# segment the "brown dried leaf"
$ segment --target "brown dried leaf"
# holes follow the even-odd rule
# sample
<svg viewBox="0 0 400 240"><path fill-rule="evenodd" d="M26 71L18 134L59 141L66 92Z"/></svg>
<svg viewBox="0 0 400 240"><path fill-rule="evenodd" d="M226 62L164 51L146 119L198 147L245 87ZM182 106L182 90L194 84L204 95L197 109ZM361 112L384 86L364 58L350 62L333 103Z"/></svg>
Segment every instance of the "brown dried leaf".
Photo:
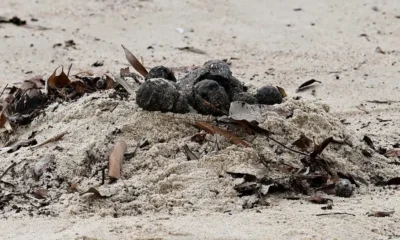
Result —
<svg viewBox="0 0 400 240"><path fill-rule="evenodd" d="M375 52L378 53L382 54L386 54L379 46L377 48L376 46Z"/></svg>
<svg viewBox="0 0 400 240"><path fill-rule="evenodd" d="M110 76L106 75L105 74L106 78L106 90L111 89L113 89L117 84Z"/></svg>
<svg viewBox="0 0 400 240"><path fill-rule="evenodd" d="M121 45L124 50L126 57L126 58L131 65L132 65L134 69L140 73L143 77L146 77L148 73L148 72L135 56L127 49L122 45Z"/></svg>
<svg viewBox="0 0 400 240"><path fill-rule="evenodd" d="M310 202L318 204L325 204L329 202L332 202L332 199L325 198L320 196L312 196L309 200Z"/></svg>
<svg viewBox="0 0 400 240"><path fill-rule="evenodd" d="M275 87L279 90L279 91L281 94L283 98L287 97L286 91L282 88L278 86Z"/></svg>
<svg viewBox="0 0 400 240"><path fill-rule="evenodd" d="M89 86L84 83L80 81L73 81L75 82L71 82L70 85L75 91L77 93L81 95L85 94L83 93L93 92L94 90L89 87Z"/></svg>
<svg viewBox="0 0 400 240"><path fill-rule="evenodd" d="M8 120L7 116L4 114L4 110L0 112L0 128L6 127L4 126L7 124Z"/></svg>
<svg viewBox="0 0 400 240"><path fill-rule="evenodd" d="M111 196L104 196L100 194L100 193L96 188L92 187L90 188L85 192L81 193L80 196L90 193L93 194L92 197L93 198L98 198L102 199L103 198L107 198Z"/></svg>
<svg viewBox="0 0 400 240"><path fill-rule="evenodd" d="M400 148L397 148L389 150L385 153L386 158L387 157L400 157Z"/></svg>
<svg viewBox="0 0 400 240"><path fill-rule="evenodd" d="M49 191L45 189L37 188L39 189L35 189L33 192L34 197L38 199L45 199Z"/></svg>
<svg viewBox="0 0 400 240"><path fill-rule="evenodd" d="M320 83L322 82L314 79L310 79L312 80L309 80L300 85L296 91L297 92L301 91L307 88L314 83Z"/></svg>
<svg viewBox="0 0 400 240"><path fill-rule="evenodd" d="M239 138L239 137L232 133L218 127L209 123L200 121L195 123L194 122L193 126L205 131L211 134L218 134L225 137L225 138L229 140L233 143L237 145L240 145L244 147L250 147L250 145L243 140Z"/></svg>
<svg viewBox="0 0 400 240"><path fill-rule="evenodd" d="M375 148L373 142L370 137L369 138L366 134L363 139L363 141L365 141L367 145L371 148L375 150Z"/></svg>
<svg viewBox="0 0 400 240"><path fill-rule="evenodd" d="M313 142L312 140L307 137L303 134L302 134L299 139L294 142L293 145L301 149L302 150L306 150L310 148L312 146Z"/></svg>
<svg viewBox="0 0 400 240"><path fill-rule="evenodd" d="M76 183L72 183L68 189L66 190L70 193L73 193L78 191L77 186L78 188L78 184Z"/></svg>
<svg viewBox="0 0 400 240"><path fill-rule="evenodd" d="M50 89L55 89L64 87L68 86L71 82L67 75L64 73L63 68L63 66L61 72L59 75L56 75L56 71L57 71L59 67L57 68L56 68L52 75L49 78L47 82Z"/></svg>
<svg viewBox="0 0 400 240"><path fill-rule="evenodd" d="M389 217L393 215L395 211L378 211L374 212L368 215L368 216L381 217Z"/></svg>
<svg viewBox="0 0 400 240"><path fill-rule="evenodd" d="M193 142L197 142L197 143L201 144L205 141L206 135L206 133L199 133L195 134L195 135L191 137L191 141Z"/></svg>

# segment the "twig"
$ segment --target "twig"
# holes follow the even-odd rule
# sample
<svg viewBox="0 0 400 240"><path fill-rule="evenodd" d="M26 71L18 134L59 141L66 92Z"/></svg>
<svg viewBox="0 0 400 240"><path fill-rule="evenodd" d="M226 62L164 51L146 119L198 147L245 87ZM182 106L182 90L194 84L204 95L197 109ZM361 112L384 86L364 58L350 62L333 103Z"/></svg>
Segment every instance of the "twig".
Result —
<svg viewBox="0 0 400 240"><path fill-rule="evenodd" d="M56 135L56 136L45 141L37 145L32 147L33 148L37 148L52 142L55 142L61 140L67 133L68 132L63 132L60 134Z"/></svg>
<svg viewBox="0 0 400 240"><path fill-rule="evenodd" d="M334 212L332 213L326 213L320 214L316 214L316 216L320 216L333 215L344 215L357 216L354 214L343 212Z"/></svg>
<svg viewBox="0 0 400 240"><path fill-rule="evenodd" d="M67 77L69 77L69 74L72 67L72 62L69 68L67 73Z"/></svg>
<svg viewBox="0 0 400 240"><path fill-rule="evenodd" d="M0 180L5 176L10 169L14 168L17 164L14 162L2 173L4 174L0 175Z"/></svg>
<svg viewBox="0 0 400 240"><path fill-rule="evenodd" d="M6 85L3 89L0 95L0 98L2 96L5 90L8 86L8 84L6 84Z"/></svg>

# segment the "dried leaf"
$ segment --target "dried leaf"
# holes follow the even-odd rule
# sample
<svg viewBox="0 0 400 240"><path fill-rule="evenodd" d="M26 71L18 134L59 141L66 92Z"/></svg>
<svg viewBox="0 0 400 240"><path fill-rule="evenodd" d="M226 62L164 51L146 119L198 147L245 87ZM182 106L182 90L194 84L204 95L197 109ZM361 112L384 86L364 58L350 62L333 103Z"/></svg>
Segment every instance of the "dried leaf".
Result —
<svg viewBox="0 0 400 240"><path fill-rule="evenodd" d="M244 147L250 147L250 145L231 132L227 131L209 123L200 121L195 123L194 122L193 126L203 130L211 134L218 134L225 137L225 138L229 140L233 143L237 145L240 145Z"/></svg>
<svg viewBox="0 0 400 240"><path fill-rule="evenodd" d="M197 156L199 155L189 149L189 147L185 144L183 147L185 154L186 155L188 160L197 160L201 157Z"/></svg>
<svg viewBox="0 0 400 240"><path fill-rule="evenodd" d="M70 85L75 91L77 93L81 95L85 94L83 93L94 92L94 89L91 89L89 86L84 83L80 81L73 81L75 82L71 82Z"/></svg>
<svg viewBox="0 0 400 240"><path fill-rule="evenodd" d="M125 67L127 68L121 68L120 71L120 76L123 77L124 77L130 74L130 72L129 67Z"/></svg>
<svg viewBox="0 0 400 240"><path fill-rule="evenodd" d="M199 54L203 54L203 55L207 54L206 52L200 49L199 49L193 47L187 46L185 47L177 48L178 50L191 52Z"/></svg>
<svg viewBox="0 0 400 240"><path fill-rule="evenodd" d="M39 189L35 189L33 192L34 197L38 199L45 199L49 191L45 189L37 188Z"/></svg>
<svg viewBox="0 0 400 240"><path fill-rule="evenodd" d="M302 150L306 150L310 148L313 144L313 141L307 137L303 134L302 134L299 139L294 142L293 145L301 149Z"/></svg>
<svg viewBox="0 0 400 240"><path fill-rule="evenodd" d="M318 204L327 204L328 202L332 202L332 199L325 198L320 196L312 196L309 200L310 202Z"/></svg>
<svg viewBox="0 0 400 240"><path fill-rule="evenodd" d="M242 196L251 195L258 191L260 188L260 184L259 184L255 182L244 182L244 183L237 185L233 188L239 193L239 196Z"/></svg>
<svg viewBox="0 0 400 240"><path fill-rule="evenodd" d="M386 180L386 185L400 185L400 177L396 177L391 179L387 181Z"/></svg>
<svg viewBox="0 0 400 240"><path fill-rule="evenodd" d="M378 53L382 54L386 54L379 46L377 48L376 46L375 52Z"/></svg>
<svg viewBox="0 0 400 240"><path fill-rule="evenodd" d="M64 73L63 68L63 66L61 72L59 75L56 75L56 73L59 67L57 68L56 68L52 75L51 75L47 81L48 88L53 89L62 88L68 86L71 82L67 75Z"/></svg>
<svg viewBox="0 0 400 240"><path fill-rule="evenodd" d="M127 49L122 45L121 45L124 50L126 57L126 58L131 65L132 65L134 69L140 73L143 77L146 77L148 73L148 72L135 56Z"/></svg>
<svg viewBox="0 0 400 240"><path fill-rule="evenodd" d="M70 193L73 193L78 191L77 186L78 188L78 184L76 183L72 183L68 189L66 190Z"/></svg>
<svg viewBox="0 0 400 240"><path fill-rule="evenodd" d="M328 137L330 138L325 139L322 143L318 145L314 145L314 150L310 155L310 156L312 159L321 154L326 147L333 141L333 137Z"/></svg>
<svg viewBox="0 0 400 240"><path fill-rule="evenodd" d="M93 194L92 197L93 198L99 198L101 199L111 197L109 196L105 196L101 195L99 191L96 188L92 187L90 188L85 192L81 193L80 196L90 193Z"/></svg>
<svg viewBox="0 0 400 240"><path fill-rule="evenodd" d="M207 134L205 133L199 133L195 134L195 135L191 137L191 141L194 142L198 142L196 143L202 144L205 140Z"/></svg>
<svg viewBox="0 0 400 240"><path fill-rule="evenodd" d="M312 80L309 80L300 85L296 91L297 92L301 91L307 88L314 83L320 83L322 82L314 79L310 79Z"/></svg>
<svg viewBox="0 0 400 240"><path fill-rule="evenodd" d="M370 137L369 138L366 134L363 139L364 143L365 141L367 145L371 148L375 150L375 148L373 142Z"/></svg>
<svg viewBox="0 0 400 240"><path fill-rule="evenodd" d="M387 157L400 157L400 148L397 148L389 150L385 153L386 158Z"/></svg>
<svg viewBox="0 0 400 240"><path fill-rule="evenodd" d="M114 76L115 81L121 85L129 94L133 95L137 94L136 93L132 86L126 81L120 77L116 76Z"/></svg>
<svg viewBox="0 0 400 240"><path fill-rule="evenodd" d="M281 94L283 98L287 97L286 91L282 88L278 86L275 87L279 90L279 91Z"/></svg>
<svg viewBox="0 0 400 240"><path fill-rule="evenodd" d="M115 87L117 84L110 76L106 75L105 74L106 80L106 88L105 88L106 90L115 88Z"/></svg>
<svg viewBox="0 0 400 240"><path fill-rule="evenodd" d="M372 213L371 213L367 216L382 217L389 217L393 215L395 211L377 211Z"/></svg>

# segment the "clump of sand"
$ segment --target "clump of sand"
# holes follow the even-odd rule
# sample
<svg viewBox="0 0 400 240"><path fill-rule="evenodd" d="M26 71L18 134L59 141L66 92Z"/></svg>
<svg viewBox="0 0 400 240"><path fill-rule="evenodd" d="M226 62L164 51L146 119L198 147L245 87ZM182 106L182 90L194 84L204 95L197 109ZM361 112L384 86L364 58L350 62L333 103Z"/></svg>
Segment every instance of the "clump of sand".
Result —
<svg viewBox="0 0 400 240"><path fill-rule="evenodd" d="M62 140L37 148L23 148L11 154L2 153L1 158L0 169L5 169L13 161L19 164L1 180L14 184L15 188L3 186L1 209L5 217L18 211L23 215L28 213L52 215L67 214L136 215L148 212L158 212L178 214L207 209L214 211L238 211L242 209L243 201L233 187L241 181L233 178L226 171L237 172L246 171L258 176L274 178L286 175L276 167L282 164L302 168L301 156L284 148L260 135L241 135L253 146L249 148L233 145L220 136L207 135L205 143L201 144L191 141L191 137L199 132L190 124L197 120L209 121L213 118L196 114L178 114L143 111L138 107L133 99L125 100L117 99L111 90L85 96L74 102L55 103L49 106L42 115L37 118L28 126L17 130L12 137L16 139L27 139L34 131L38 143L42 142L64 131L68 132ZM363 149L369 151L368 146L361 142L359 137L349 130L337 119L329 113L329 106L319 103L289 98L275 107L294 113L288 119L274 111L266 111L262 113L265 120L259 125L273 132L274 138L288 146L303 134L318 143L331 136L342 142L329 145L323 153L323 157L332 163L336 171L342 171L364 179L370 182L375 179L395 176L395 170L388 164L386 159L375 153L371 159L362 154ZM102 176L101 169L107 166L109 153L115 141L123 139L128 145L128 153L136 152L125 159L122 166L122 179L113 184L100 185ZM91 194L79 195L91 187L95 187L106 198L94 200ZM183 149L185 144L193 151L200 155L200 159L188 161ZM48 189L47 199L35 199L31 193L36 189ZM18 192L27 194L10 196L4 201L6 194ZM147 140L149 145L142 148L136 147ZM71 191L70 184L77 184L77 191ZM43 173L40 177L35 171L41 167ZM264 165L260 161L260 155L265 159Z"/></svg>

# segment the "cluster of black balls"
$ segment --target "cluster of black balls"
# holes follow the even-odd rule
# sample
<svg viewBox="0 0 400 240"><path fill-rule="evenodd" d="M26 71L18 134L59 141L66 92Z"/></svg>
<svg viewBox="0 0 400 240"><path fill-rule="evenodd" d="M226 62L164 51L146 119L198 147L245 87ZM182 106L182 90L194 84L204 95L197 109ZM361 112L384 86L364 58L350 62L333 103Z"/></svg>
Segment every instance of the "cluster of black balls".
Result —
<svg viewBox="0 0 400 240"><path fill-rule="evenodd" d="M202 67L190 72L178 81L171 70L163 66L155 67L151 69L146 77L146 81L141 85L137 92L136 99L138 105L145 110L152 111L170 112L179 113L186 113L190 111L190 106L198 112L207 115L221 115L225 112L229 112L230 102L235 101L242 101L251 104L265 104L270 105L282 103L282 95L276 87L269 85L260 88L254 95L247 92L247 89L244 84L234 77L227 63L219 60L212 60L205 63Z"/></svg>

